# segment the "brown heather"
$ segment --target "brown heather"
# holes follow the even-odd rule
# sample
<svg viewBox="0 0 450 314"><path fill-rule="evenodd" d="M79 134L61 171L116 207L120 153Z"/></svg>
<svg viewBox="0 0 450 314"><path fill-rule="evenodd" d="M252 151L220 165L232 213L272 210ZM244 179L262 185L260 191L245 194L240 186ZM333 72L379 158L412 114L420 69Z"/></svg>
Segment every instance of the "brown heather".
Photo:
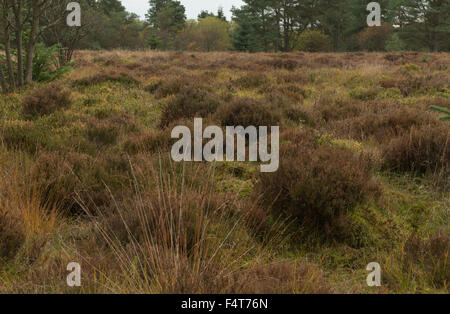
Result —
<svg viewBox="0 0 450 314"><path fill-rule="evenodd" d="M35 89L30 93L24 97L22 101L24 114L34 117L38 116L51 114L57 110L64 109L68 108L72 103L72 99L71 92L67 89L59 84L54 83L44 87L39 87Z"/></svg>

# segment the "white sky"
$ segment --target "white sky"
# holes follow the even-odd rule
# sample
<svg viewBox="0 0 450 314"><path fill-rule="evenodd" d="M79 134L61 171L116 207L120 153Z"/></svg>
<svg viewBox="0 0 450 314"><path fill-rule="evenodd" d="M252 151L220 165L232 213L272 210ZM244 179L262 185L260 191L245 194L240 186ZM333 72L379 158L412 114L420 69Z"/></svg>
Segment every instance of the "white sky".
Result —
<svg viewBox="0 0 450 314"><path fill-rule="evenodd" d="M217 12L217 10L221 5L224 9L224 11L228 18L232 16L230 11L233 5L239 7L244 3L240 0L179 0L186 8L186 14L188 19L196 19L199 13L203 10L207 10L211 12ZM137 14L143 19L149 8L148 0L121 0L123 5L126 7L127 11L132 12Z"/></svg>

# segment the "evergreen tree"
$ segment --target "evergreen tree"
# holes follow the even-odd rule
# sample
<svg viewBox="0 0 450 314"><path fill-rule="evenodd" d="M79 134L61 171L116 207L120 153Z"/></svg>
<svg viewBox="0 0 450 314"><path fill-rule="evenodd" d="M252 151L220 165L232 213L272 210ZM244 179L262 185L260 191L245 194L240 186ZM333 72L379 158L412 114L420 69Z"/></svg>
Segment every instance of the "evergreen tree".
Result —
<svg viewBox="0 0 450 314"><path fill-rule="evenodd" d="M160 41L162 44L161 48L168 49L172 47L177 33L185 27L186 17L185 12L185 8L179 1L173 0L149 0L150 8L146 16L148 22L152 29L157 32L160 40L153 40L154 43Z"/></svg>
<svg viewBox="0 0 450 314"><path fill-rule="evenodd" d="M232 37L232 43L235 50L247 52L256 52L261 51L260 41L258 37L256 36L254 26L254 21L250 20L242 19L237 27L237 29L233 32Z"/></svg>

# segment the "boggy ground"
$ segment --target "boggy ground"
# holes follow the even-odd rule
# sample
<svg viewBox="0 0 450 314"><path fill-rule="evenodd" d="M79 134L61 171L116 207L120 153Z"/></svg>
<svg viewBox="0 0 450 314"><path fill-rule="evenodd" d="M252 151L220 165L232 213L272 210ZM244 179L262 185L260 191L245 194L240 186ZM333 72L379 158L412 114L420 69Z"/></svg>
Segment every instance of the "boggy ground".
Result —
<svg viewBox="0 0 450 314"><path fill-rule="evenodd" d="M450 54L407 53L385 54L352 53L336 54L268 54L96 51L80 51L75 54L76 67L60 81L0 97L0 293L11 293L386 293L419 292L448 293L450 272L448 267L450 206L450 123L438 120L439 115L428 109L432 105L450 108ZM175 163L170 160L171 132L174 125L192 126L194 117L203 117L206 124L227 125L279 125L281 129L280 167L277 173L261 174L257 163ZM382 287L367 288L365 267L372 261L382 266ZM68 262L79 262L82 267L82 287L69 289L66 284Z"/></svg>

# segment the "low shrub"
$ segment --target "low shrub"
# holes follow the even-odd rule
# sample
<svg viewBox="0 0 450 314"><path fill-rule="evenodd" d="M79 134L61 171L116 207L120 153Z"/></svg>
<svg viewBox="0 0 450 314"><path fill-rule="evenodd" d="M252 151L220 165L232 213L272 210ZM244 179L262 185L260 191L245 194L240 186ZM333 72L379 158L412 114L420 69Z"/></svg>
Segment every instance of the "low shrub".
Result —
<svg viewBox="0 0 450 314"><path fill-rule="evenodd" d="M279 125L281 119L281 115L278 110L273 109L270 105L262 100L260 100L249 98L236 98L229 104L222 105L217 112L215 118L224 126L245 126L243 127L252 126L272 126Z"/></svg>
<svg viewBox="0 0 450 314"><path fill-rule="evenodd" d="M423 240L416 233L412 233L406 242L404 248L404 255L403 257L406 263L412 265L418 263L420 267L425 268L425 272L429 274L428 279L432 285L439 288L448 287L448 283L450 282L450 268L448 264L448 259L450 251L450 234L438 234L427 239Z"/></svg>
<svg viewBox="0 0 450 314"><path fill-rule="evenodd" d="M269 84L270 82L267 76L263 74L256 72L251 72L233 81L233 85L240 88L246 89L257 88L265 86Z"/></svg>
<svg viewBox="0 0 450 314"><path fill-rule="evenodd" d="M172 144L172 140L169 132L165 131L155 131L144 134L133 134L125 141L124 146L124 150L130 154L134 154L144 152L156 153L156 152L169 150Z"/></svg>
<svg viewBox="0 0 450 314"><path fill-rule="evenodd" d="M211 92L203 88L190 85L182 88L173 99L170 99L163 109L160 125L164 127L181 118L206 117L216 111L220 104L220 100L218 96Z"/></svg>
<svg viewBox="0 0 450 314"><path fill-rule="evenodd" d="M391 140L383 149L385 166L391 170L398 171L409 171L422 174L429 172L434 173L443 173L448 175L450 170L450 128L446 126L429 125L421 127L412 127L409 132Z"/></svg>
<svg viewBox="0 0 450 314"><path fill-rule="evenodd" d="M358 140L362 140L373 139L381 143L394 137L403 135L413 127L419 127L425 125L436 123L434 117L430 114L413 109L405 106L385 103L387 104L380 103L376 104L369 103L368 109L358 115L338 121L333 121L331 127L343 136L349 136ZM361 113L361 108L358 109Z"/></svg>
<svg viewBox="0 0 450 314"><path fill-rule="evenodd" d="M288 59L276 57L272 59L263 63L266 65L276 69L283 69L291 71L295 70L299 65L297 61L293 59L288 58Z"/></svg>
<svg viewBox="0 0 450 314"><path fill-rule="evenodd" d="M152 93L154 93L156 98L159 99L164 98L168 96L178 94L183 88L191 86L194 81L191 77L172 77L165 80L159 81L157 80L147 85L146 90Z"/></svg>
<svg viewBox="0 0 450 314"><path fill-rule="evenodd" d="M0 140L9 150L21 150L33 154L40 149L44 148L47 149L54 149L56 146L50 130L30 121L15 121L11 122L6 122L0 125Z"/></svg>
<svg viewBox="0 0 450 314"><path fill-rule="evenodd" d="M378 187L371 179L369 168L364 160L356 156L349 150L325 145L319 146L314 138L305 131L292 131L282 135L282 143L280 151L280 166L278 171L274 173L261 173L256 189L257 193L262 195L261 199L264 206L269 207L274 214L295 218L304 227L320 232L326 237L337 239L346 237L351 232L350 214L358 203L367 197L378 195Z"/></svg>
<svg viewBox="0 0 450 314"><path fill-rule="evenodd" d="M67 89L58 84L52 84L47 86L34 89L31 93L25 96L22 101L24 114L32 117L46 115L50 114L58 110L67 108L72 104L72 99L71 92Z"/></svg>
<svg viewBox="0 0 450 314"><path fill-rule="evenodd" d="M87 124L87 133L89 140L98 144L109 145L115 143L117 139L120 134L120 130L119 126L110 119L106 119L100 120L95 118L91 118Z"/></svg>

